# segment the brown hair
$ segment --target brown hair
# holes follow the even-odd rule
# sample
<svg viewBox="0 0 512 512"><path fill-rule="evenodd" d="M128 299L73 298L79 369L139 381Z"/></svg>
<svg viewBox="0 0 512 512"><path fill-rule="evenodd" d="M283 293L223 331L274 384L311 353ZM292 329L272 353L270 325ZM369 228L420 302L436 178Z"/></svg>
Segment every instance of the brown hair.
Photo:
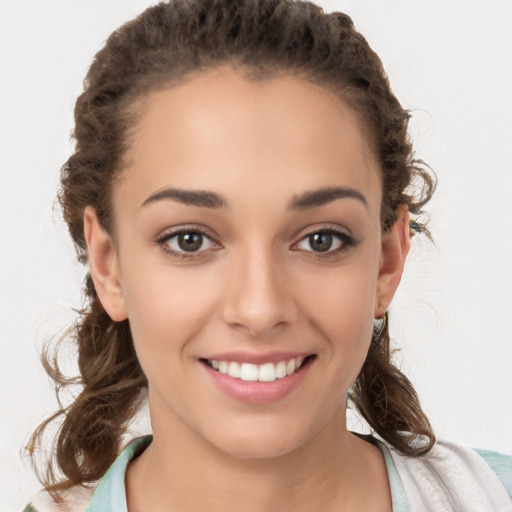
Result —
<svg viewBox="0 0 512 512"><path fill-rule="evenodd" d="M407 131L409 116L392 93L381 62L347 15L338 12L327 14L313 3L293 0L173 0L152 7L114 32L94 58L75 108L75 152L62 168L60 198L65 219L81 260L86 263L87 255L83 229L83 213L86 206L93 205L104 228L113 233L110 199L116 176L123 171L123 157L129 142L130 129L137 119L137 100L149 91L170 86L205 70L230 64L251 80L261 80L284 74L301 78L332 89L358 113L365 126L382 171L383 194L381 218L383 231L393 225L398 207L406 204L411 214L419 215L435 189L435 178L421 161L415 160ZM71 333L60 341L72 338L78 347L79 379L67 379L60 373L56 355L52 358L46 350L43 354L44 366L59 390L73 383L81 384L81 391L71 405L61 408L34 432L28 447L33 458L47 424L62 416L63 420L55 440L53 456L40 477L49 491L61 491L77 484L85 484L101 477L117 455L128 424L140 403L147 381L136 358L128 322L113 322L97 299L92 282L89 277L86 281L87 303ZM434 434L411 383L392 363L387 322L382 329L374 334L367 358L349 396L376 433L403 453L414 456L428 452L435 441ZM419 230L426 229L417 220L415 225Z"/></svg>

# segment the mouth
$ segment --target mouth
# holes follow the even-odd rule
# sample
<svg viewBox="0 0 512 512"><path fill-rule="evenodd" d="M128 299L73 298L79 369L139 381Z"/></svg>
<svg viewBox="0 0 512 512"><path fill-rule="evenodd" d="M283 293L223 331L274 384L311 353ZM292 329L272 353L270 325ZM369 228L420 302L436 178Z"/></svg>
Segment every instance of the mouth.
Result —
<svg viewBox="0 0 512 512"><path fill-rule="evenodd" d="M221 374L244 381L257 382L271 382L288 377L296 373L300 372L309 365L317 358L316 354L312 354L304 357L299 357L261 364L256 364L245 362L208 359L201 358L200 362Z"/></svg>

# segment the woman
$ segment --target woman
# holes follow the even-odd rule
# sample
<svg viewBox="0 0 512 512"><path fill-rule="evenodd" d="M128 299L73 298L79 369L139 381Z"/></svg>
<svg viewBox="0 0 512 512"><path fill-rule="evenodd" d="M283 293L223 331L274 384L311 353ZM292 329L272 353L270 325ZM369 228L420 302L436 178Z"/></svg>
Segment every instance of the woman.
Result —
<svg viewBox="0 0 512 512"><path fill-rule="evenodd" d="M75 109L76 150L63 168L61 201L72 238L91 271L86 285L90 300L75 330L83 390L72 405L55 416L65 415L55 449L56 465L65 477L46 480L47 495L36 498L30 508L42 511L61 499L65 510L390 510L512 510L505 480L511 458L471 450L436 439L411 383L390 361L387 309L399 284L413 231L427 231L417 218L434 191L434 180L423 164L414 159L407 133L408 115L391 92L380 61L343 13L325 14L313 4L286 0L240 1L177 0L153 7L113 34L92 65ZM133 441L118 456L127 425L147 395L153 435ZM347 396L381 438L353 435L346 427ZM33 453L47 422L35 432L30 448ZM56 368L48 369L59 385L66 384Z"/></svg>

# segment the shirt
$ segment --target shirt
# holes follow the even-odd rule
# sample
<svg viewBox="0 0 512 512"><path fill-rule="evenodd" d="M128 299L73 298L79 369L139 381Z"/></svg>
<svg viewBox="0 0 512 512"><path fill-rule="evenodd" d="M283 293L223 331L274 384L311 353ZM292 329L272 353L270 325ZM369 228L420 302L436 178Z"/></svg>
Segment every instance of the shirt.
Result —
<svg viewBox="0 0 512 512"><path fill-rule="evenodd" d="M512 512L512 456L486 450L474 450L452 442L438 440L430 452L422 457L407 457L374 436L359 436L379 447L384 455L392 497L393 512ZM60 507L52 501L42 492L25 508L25 512L128 512L126 501L125 480L126 469L130 460L141 453L152 442L152 436L148 435L131 441L124 449L96 486L88 489L77 489L70 492L64 506Z"/></svg>

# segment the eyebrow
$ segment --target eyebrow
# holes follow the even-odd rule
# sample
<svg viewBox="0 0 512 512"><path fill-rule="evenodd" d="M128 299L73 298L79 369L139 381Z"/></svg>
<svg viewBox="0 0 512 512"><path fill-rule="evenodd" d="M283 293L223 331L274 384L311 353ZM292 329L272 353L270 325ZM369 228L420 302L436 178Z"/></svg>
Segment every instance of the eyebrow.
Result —
<svg viewBox="0 0 512 512"><path fill-rule="evenodd" d="M349 198L357 199L367 208L368 205L365 197L362 193L355 189L342 187L328 187L319 190L307 191L300 195L293 198L287 209L292 210L305 210L324 205L338 199Z"/></svg>
<svg viewBox="0 0 512 512"><path fill-rule="evenodd" d="M214 209L223 208L227 208L227 202L219 195L213 192L205 191L196 191L170 188L166 188L155 193L148 197L141 205L144 206L160 200L167 199L175 200L187 205Z"/></svg>
<svg viewBox="0 0 512 512"><path fill-rule="evenodd" d="M356 189L341 187L327 187L317 190L307 191L297 196L294 196L288 205L287 210L301 211L306 210L324 205L338 199L351 198L358 200L367 208L367 201L364 195ZM144 206L162 200L175 200L187 205L213 209L228 208L228 201L218 194L210 191L198 191L169 188L158 191L147 198L141 205Z"/></svg>

